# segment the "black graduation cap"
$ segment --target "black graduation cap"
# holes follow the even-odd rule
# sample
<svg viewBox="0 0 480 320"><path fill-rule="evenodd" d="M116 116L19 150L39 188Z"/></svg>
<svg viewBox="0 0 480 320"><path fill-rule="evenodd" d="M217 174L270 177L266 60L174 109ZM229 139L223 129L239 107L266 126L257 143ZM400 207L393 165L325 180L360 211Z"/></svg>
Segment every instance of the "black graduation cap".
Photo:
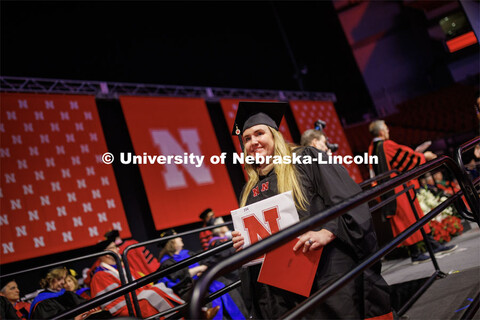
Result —
<svg viewBox="0 0 480 320"><path fill-rule="evenodd" d="M208 214L209 212L214 211L210 208L208 208L206 209L200 213L199 218L200 216L200 219L204 220Z"/></svg>
<svg viewBox="0 0 480 320"><path fill-rule="evenodd" d="M240 136L247 129L256 125L263 124L271 127L277 130L279 129L281 121L288 105L288 102L247 102L243 101L239 103L232 133L232 135Z"/></svg>
<svg viewBox="0 0 480 320"><path fill-rule="evenodd" d="M4 277L0 278L0 290L4 288L7 284L13 281L16 281L14 276L6 276L8 277Z"/></svg>
<svg viewBox="0 0 480 320"><path fill-rule="evenodd" d="M175 230L173 229L169 229L165 231L160 234L160 238L166 237L169 236L175 235L177 234Z"/></svg>
<svg viewBox="0 0 480 320"><path fill-rule="evenodd" d="M111 240L111 242L114 242L119 235L119 231L115 229L114 229L105 233L104 237L108 240Z"/></svg>
<svg viewBox="0 0 480 320"><path fill-rule="evenodd" d="M115 240L110 239L106 239L97 243L95 247L95 251L98 252L103 251Z"/></svg>
<svg viewBox="0 0 480 320"><path fill-rule="evenodd" d="M174 235L178 234L177 233L174 229L168 229L160 233L160 238L166 237ZM167 242L161 242L157 243L157 245L158 247L163 248Z"/></svg>

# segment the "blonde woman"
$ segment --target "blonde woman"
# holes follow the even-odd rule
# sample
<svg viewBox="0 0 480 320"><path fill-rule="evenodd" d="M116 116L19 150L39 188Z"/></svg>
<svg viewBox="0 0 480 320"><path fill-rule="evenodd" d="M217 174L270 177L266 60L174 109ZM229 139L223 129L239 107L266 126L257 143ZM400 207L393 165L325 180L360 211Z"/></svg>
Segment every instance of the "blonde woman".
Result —
<svg viewBox="0 0 480 320"><path fill-rule="evenodd" d="M65 279L67 275L67 268L54 268L48 272L45 278L41 279L40 286L44 289L34 300L31 305L30 314L30 318L35 319L46 319L52 317L87 301L73 292L67 291L64 289ZM86 312L76 317L75 319L82 319L90 312Z"/></svg>
<svg viewBox="0 0 480 320"><path fill-rule="evenodd" d="M89 287L85 287L81 288L78 281L76 277L76 271L72 269L69 269L66 277L64 287L66 291L69 291L74 292L78 295L87 300L91 299L90 293L90 289Z"/></svg>
<svg viewBox="0 0 480 320"><path fill-rule="evenodd" d="M338 165L314 164L293 164L286 161L275 164L264 160L278 155L283 159L292 158L292 151L283 138L278 129L285 110L288 105L284 103L250 102L240 102L235 122L234 134L240 136L245 156L254 156L261 160L256 164L246 164L245 169L249 177L240 197L240 206L245 206L287 191L292 191L299 216L301 220L318 213L341 201L349 198L362 191L350 177L344 167ZM321 259L317 270L312 292L349 271L377 248L376 238L372 225L370 214L366 206L361 206L302 235L292 250L301 250L305 252L323 248ZM376 269L369 269L360 277L345 286L311 311L307 317L318 319L363 319L382 315L386 319L392 319L388 286L380 275L380 266L376 265ZM255 265L242 270L242 286L250 318L277 319L306 299L294 293L256 282L261 265ZM318 159L320 151L312 147L302 147L293 151L304 159L308 156ZM239 251L242 247L245 241L238 231L233 231L234 247Z"/></svg>
<svg viewBox="0 0 480 320"><path fill-rule="evenodd" d="M197 262L184 269L171 273L160 279L167 287L171 288L180 296L185 300L189 300L194 283L203 272L207 269L206 265ZM216 320L224 318L238 320L244 320L245 307L241 298L238 293L230 291L212 301L212 313ZM195 254L194 252L184 249L184 244L181 237L176 237L168 241L160 253L160 258L161 268L165 268L173 265L176 263L186 259ZM225 287L225 284L221 282L221 279L217 279L209 286L209 292L213 293ZM162 234L162 236L172 235L176 234L173 229Z"/></svg>

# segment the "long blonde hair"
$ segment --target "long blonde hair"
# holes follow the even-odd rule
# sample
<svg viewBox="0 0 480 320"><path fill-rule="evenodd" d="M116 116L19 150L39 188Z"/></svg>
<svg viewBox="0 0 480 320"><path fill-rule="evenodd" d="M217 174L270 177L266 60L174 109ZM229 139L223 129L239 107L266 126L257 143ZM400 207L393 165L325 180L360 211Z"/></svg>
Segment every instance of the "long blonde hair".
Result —
<svg viewBox="0 0 480 320"><path fill-rule="evenodd" d="M295 166L291 164L285 164L282 160L281 164L275 164L274 169L277 176L277 184L278 192L281 193L286 192L291 190L294 198L297 209L305 210L308 203L302 190L297 174ZM259 181L259 176L255 165L245 163L245 170L248 175L248 181L241 196L240 207L245 206L249 194L252 189ZM291 148L288 146L280 132L267 126L273 136L274 144L274 156L278 156L282 157L288 156L292 158ZM246 157L246 153L244 149L244 153Z"/></svg>

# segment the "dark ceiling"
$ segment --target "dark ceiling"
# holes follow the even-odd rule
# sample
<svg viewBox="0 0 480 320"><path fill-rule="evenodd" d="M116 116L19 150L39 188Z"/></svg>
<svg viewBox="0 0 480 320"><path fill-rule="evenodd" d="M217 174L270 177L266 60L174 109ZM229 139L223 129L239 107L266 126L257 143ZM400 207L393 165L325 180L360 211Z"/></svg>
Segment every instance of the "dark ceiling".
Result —
<svg viewBox="0 0 480 320"><path fill-rule="evenodd" d="M161 84L245 88L334 92L338 98L337 109L341 116L351 123L361 118L364 112L372 110L371 101L331 3L327 1L295 2L181 2L148 1L144 2L114 1L83 2L61 1L45 2L1 1L1 74L5 76L35 77L149 83Z"/></svg>

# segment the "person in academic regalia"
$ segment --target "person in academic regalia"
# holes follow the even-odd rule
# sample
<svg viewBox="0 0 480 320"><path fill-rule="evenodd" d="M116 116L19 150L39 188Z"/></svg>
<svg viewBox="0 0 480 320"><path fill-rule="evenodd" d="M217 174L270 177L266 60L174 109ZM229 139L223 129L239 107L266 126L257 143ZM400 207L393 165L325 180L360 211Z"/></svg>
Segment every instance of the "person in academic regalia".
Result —
<svg viewBox="0 0 480 320"><path fill-rule="evenodd" d="M361 192L360 188L349 176L345 168L340 165L320 164L291 164L285 163L245 164L249 179L242 192L239 205L245 206L287 191L292 191L299 217L303 220ZM323 249L312 289L312 293L350 271L364 259L377 250L377 241L368 207L362 205L301 236L293 249L305 251ZM377 317L376 319L394 319L390 304L389 288L380 274L381 265L377 263L310 311L305 317L315 319L361 319ZM239 102L233 134L240 136L245 155L258 156L264 159L268 156L291 156L292 152L285 142L278 128L288 103L256 102ZM277 288L256 282L261 265L255 265L242 269L242 287L250 317L260 319L277 319L303 301L305 297ZM297 155L318 158L320 150L310 147L302 147L294 150ZM244 240L238 231L232 232L235 249L242 249ZM326 154L322 153L323 159L327 158Z"/></svg>
<svg viewBox="0 0 480 320"><path fill-rule="evenodd" d="M138 279L139 278L154 272L160 267L160 264L153 254L145 247L141 246L129 251L128 255L128 259L130 271L133 276ZM126 248L131 245L139 243L135 239L123 240L120 236L119 231L114 229L109 231L104 234L104 238L109 240L117 245L120 255L122 255ZM89 286L94 271L100 264L100 259L97 260L88 271L84 283Z"/></svg>
<svg viewBox="0 0 480 320"><path fill-rule="evenodd" d="M47 319L53 317L78 305L86 301L86 300L73 292L67 291L64 288L65 278L67 274L66 268L54 268L48 272L46 277L40 281L40 284L45 290L39 293L33 301L31 305L29 317L31 319ZM76 317L74 319L81 319L90 313L90 310Z"/></svg>
<svg viewBox="0 0 480 320"><path fill-rule="evenodd" d="M405 172L435 158L435 154L429 151L423 153L415 151L408 146L400 145L389 139L389 129L383 120L377 120L370 123L369 130L373 137L373 139L368 151L370 156L374 155L378 157L378 164L370 165L371 177L392 170L396 170L401 173ZM417 221L409 201L407 195L403 194L389 204L382 208L382 212L385 217L389 219L394 238L408 227ZM430 257L420 251L418 244L423 238L420 231L418 231L404 241L401 245L408 246L411 259L413 264L430 261ZM440 254L450 252L456 249L457 245L448 246L442 245L431 237L429 238L435 254ZM415 199L413 203L420 219L424 214L417 199ZM382 198L388 197L403 190L403 186L400 186L385 194ZM423 228L428 235L431 231L429 225L427 223ZM407 186L414 184L418 190L418 181L407 182ZM416 198L412 189L410 193L412 199ZM390 177L396 177L395 172Z"/></svg>
<svg viewBox="0 0 480 320"><path fill-rule="evenodd" d="M196 262L188 267L169 274L159 280L170 288L185 300L189 300L194 283L203 272L207 269L207 265ZM246 318L242 313L246 311L242 299L236 291L232 290L213 300L211 308L219 310L212 319L217 320L225 319L242 320ZM177 237L169 240L160 253L161 268L167 268L196 254L194 252L184 249L184 244L181 237ZM225 287L224 281L228 280L223 277L219 277L210 284L209 291L211 293L215 292ZM163 236L176 234L173 229L161 235Z"/></svg>
<svg viewBox="0 0 480 320"><path fill-rule="evenodd" d="M27 319L31 304L27 302L20 301L20 291L18 287L17 282L13 279L9 279L3 280L0 285L1 289L0 290L0 296L4 297L8 300L8 304L9 304L13 307L18 318L23 319ZM9 318L5 316L6 320Z"/></svg>
<svg viewBox="0 0 480 320"><path fill-rule="evenodd" d="M91 299L90 291L90 287L83 287L81 288L76 277L77 273L74 269L69 269L66 277L64 287L66 291L69 291L74 292L78 295L87 300Z"/></svg>
<svg viewBox="0 0 480 320"><path fill-rule="evenodd" d="M135 290L142 315L136 315L139 317L149 317L163 311L184 303L182 299L175 295L173 291L162 283L154 285L150 284ZM101 263L94 271L91 283L91 288L92 298L122 286L121 283L118 268L123 268L123 266L117 266L114 258L109 255L104 255L100 257ZM103 304L102 307L116 317L122 316L127 317L129 316L125 298L121 296L112 301ZM98 251L105 250L109 250L119 255L119 250L115 243L110 238L101 242L97 245Z"/></svg>
<svg viewBox="0 0 480 320"><path fill-rule="evenodd" d="M203 227L213 226L214 224L215 219L215 215L214 211L210 208L207 208L201 212L199 216L200 219L204 222ZM200 232L199 235L200 240L203 250L207 250L209 247L209 243L213 236L212 230L207 230Z"/></svg>

